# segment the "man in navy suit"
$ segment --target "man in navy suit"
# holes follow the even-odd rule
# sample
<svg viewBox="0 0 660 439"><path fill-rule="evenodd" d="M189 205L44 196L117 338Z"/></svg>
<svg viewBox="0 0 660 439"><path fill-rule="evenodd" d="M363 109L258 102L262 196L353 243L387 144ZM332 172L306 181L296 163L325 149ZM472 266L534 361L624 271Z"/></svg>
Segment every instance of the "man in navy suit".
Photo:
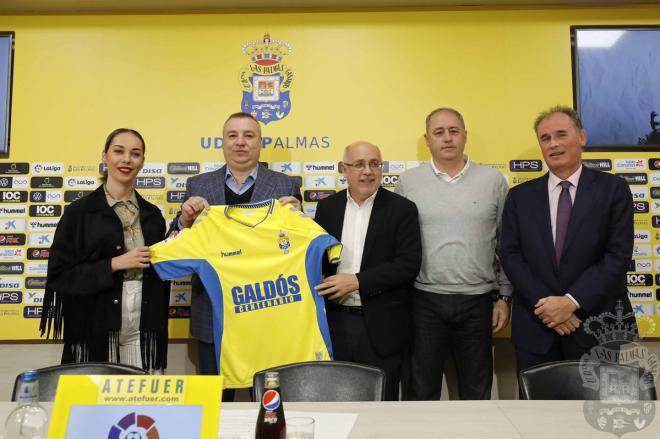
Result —
<svg viewBox="0 0 660 439"><path fill-rule="evenodd" d="M198 215L210 205L229 205L263 201L269 199L279 199L281 204L290 204L300 209L301 196L299 183L288 176L259 165L259 157L262 144L261 129L257 120L248 113L235 113L228 118L223 127L223 152L226 165L217 170L189 178L186 185L186 192L181 211L173 223L175 228L180 229L191 226ZM199 279L194 275L192 285L192 300L190 326L191 335L198 340L198 373L204 375L217 375L218 371L213 340L211 304Z"/></svg>
<svg viewBox="0 0 660 439"><path fill-rule="evenodd" d="M615 311L618 301L624 306L624 313L631 313L632 309L628 298L626 273L632 256L633 240L633 211L631 191L622 178L582 166L581 151L586 142L586 134L576 112L570 108L558 106L540 114L535 123L536 135L549 173L537 179L521 184L510 190L503 213L500 255L502 265L513 286L512 337L516 349L517 365L519 371L544 362L578 359L598 343L595 337L585 332L583 323L587 317Z"/></svg>
<svg viewBox="0 0 660 439"><path fill-rule="evenodd" d="M402 357L410 336L409 291L420 267L422 255L418 212L414 203L381 187L383 161L378 147L367 142L355 142L345 149L341 170L348 182L348 188L320 201L317 206L315 220L343 244L342 259L338 266L324 262L323 272L326 277L315 289L327 299L327 314L335 359L367 364L384 369L386 376L386 400L398 400Z"/></svg>

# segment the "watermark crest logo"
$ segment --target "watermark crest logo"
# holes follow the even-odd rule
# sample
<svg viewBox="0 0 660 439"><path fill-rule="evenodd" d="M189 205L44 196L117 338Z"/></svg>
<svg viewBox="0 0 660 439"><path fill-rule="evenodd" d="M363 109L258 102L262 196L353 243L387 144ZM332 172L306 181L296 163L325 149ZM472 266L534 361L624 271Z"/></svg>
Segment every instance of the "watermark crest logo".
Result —
<svg viewBox="0 0 660 439"><path fill-rule="evenodd" d="M292 69L282 63L283 57L292 53L292 48L290 44L279 40L273 40L267 32L261 41L253 41L245 43L242 48L243 54L250 59L250 63L241 70L240 79L243 95L241 106L242 111L252 114L257 120L265 124L285 118L291 110L290 91L294 76Z"/></svg>
<svg viewBox="0 0 660 439"><path fill-rule="evenodd" d="M615 314L608 312L587 318L584 324L585 333L595 336L598 344L580 358L580 373L584 387L600 396L599 400L589 400L584 402L583 413L588 423L597 430L612 433L618 437L641 430L649 426L655 416L655 402L639 400L640 392L646 392L653 386L660 367L657 356L638 342L640 336L654 333L655 323L652 318L640 317L636 325L634 313L623 314L624 308L620 300L615 309ZM620 368L620 364L637 367L643 370L642 376Z"/></svg>

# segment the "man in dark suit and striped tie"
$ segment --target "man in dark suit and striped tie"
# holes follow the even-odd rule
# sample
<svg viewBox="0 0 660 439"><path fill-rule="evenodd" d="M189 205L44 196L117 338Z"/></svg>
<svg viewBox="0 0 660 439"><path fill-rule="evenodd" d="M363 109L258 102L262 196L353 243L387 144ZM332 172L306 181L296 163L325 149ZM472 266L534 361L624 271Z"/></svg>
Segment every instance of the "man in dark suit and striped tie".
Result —
<svg viewBox="0 0 660 439"><path fill-rule="evenodd" d="M626 273L631 260L633 244L633 209L631 192L623 179L610 174L589 169L582 165L582 148L586 143L586 134L577 113L569 107L555 107L537 117L535 124L536 135L550 173L539 178L519 185L509 191L503 214L500 256L502 265L513 286L512 337L516 349L517 365L519 371L541 363L560 360L579 359L598 343L596 338L584 329L586 318L608 312L614 314L619 302L630 318L629 324L635 325L628 297Z"/></svg>
<svg viewBox="0 0 660 439"><path fill-rule="evenodd" d="M281 204L290 204L300 209L302 200L299 182L286 175L259 165L259 158L262 145L261 129L257 120L248 113L234 113L225 121L223 128L223 152L226 165L217 170L188 178L185 196L181 209L173 224L173 228L180 229L191 226L198 215L210 205L231 205L263 201L269 199L278 199ZM202 375L214 375L218 373L217 362L213 340L211 304L199 279L194 275L192 285L192 301L190 327L191 335L198 340L198 373Z"/></svg>

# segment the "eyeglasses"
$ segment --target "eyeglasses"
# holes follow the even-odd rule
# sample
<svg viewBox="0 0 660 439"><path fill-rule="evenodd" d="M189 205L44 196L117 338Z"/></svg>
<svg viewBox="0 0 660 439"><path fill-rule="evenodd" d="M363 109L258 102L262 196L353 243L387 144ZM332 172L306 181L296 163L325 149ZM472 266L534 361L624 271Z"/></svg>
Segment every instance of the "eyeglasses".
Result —
<svg viewBox="0 0 660 439"><path fill-rule="evenodd" d="M360 171L364 170L367 166L373 170L381 170L384 163L374 160L368 162L360 161L351 164L351 163L342 162L343 165L353 168Z"/></svg>

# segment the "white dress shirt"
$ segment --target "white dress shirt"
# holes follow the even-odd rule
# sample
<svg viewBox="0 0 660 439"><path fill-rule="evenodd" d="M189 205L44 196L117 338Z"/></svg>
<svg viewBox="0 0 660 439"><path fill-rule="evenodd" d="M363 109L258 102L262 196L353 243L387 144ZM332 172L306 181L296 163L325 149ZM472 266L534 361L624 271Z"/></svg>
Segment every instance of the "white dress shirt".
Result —
<svg viewBox="0 0 660 439"><path fill-rule="evenodd" d="M374 201L377 191L360 205L352 198L349 191L347 189L347 201L343 224L341 242L343 246L340 262L337 269L337 273L355 274L360 272L365 240L366 235ZM361 306L361 301L358 290L341 297L336 303L346 306Z"/></svg>
<svg viewBox="0 0 660 439"><path fill-rule="evenodd" d="M548 185L548 189L551 225L553 240L554 243L556 239L556 219L557 215L559 198L562 190L560 183L564 180L562 180L551 172L549 172ZM577 169L578 170L565 180L571 183L569 190L572 206L574 203L578 184L582 169L582 165ZM566 292L566 296L575 303L579 309L580 305L574 297Z"/></svg>

